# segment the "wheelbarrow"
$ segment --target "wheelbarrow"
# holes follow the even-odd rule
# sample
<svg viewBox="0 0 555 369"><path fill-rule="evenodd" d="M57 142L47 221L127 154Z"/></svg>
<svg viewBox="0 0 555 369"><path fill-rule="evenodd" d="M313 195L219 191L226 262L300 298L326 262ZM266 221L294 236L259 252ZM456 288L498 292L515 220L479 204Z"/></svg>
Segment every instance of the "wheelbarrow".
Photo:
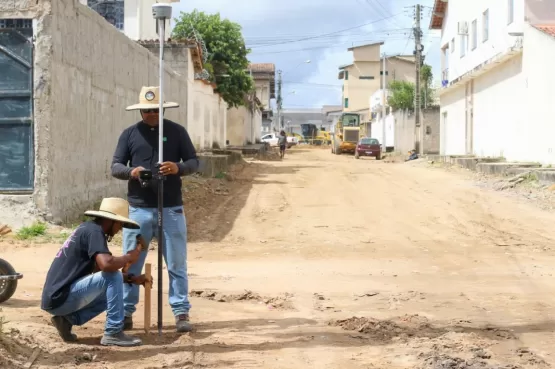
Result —
<svg viewBox="0 0 555 369"><path fill-rule="evenodd" d="M16 272L10 263L5 260L0 258L0 304L8 300L12 297L16 290L19 279L23 278L22 274Z"/></svg>

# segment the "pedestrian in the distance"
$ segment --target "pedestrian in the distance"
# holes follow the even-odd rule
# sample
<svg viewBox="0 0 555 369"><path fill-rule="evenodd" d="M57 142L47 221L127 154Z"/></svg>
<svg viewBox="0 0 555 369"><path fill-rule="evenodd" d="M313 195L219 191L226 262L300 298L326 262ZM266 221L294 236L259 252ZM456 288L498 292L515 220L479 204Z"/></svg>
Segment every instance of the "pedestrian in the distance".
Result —
<svg viewBox="0 0 555 369"><path fill-rule="evenodd" d="M176 321L176 331L181 332L188 332L192 330L189 313L191 307L188 296L187 255L187 231L182 196L182 186L181 177L197 172L199 163L195 149L185 127L164 118L164 145L163 162L158 170L165 176L163 200L164 234L165 246L163 250L169 278L169 302ZM112 177L128 181L129 217L140 225L140 230L123 230L123 247L125 252L133 248L136 242L136 236L140 233L148 245L154 236L158 239L157 218L157 209L158 205L156 180L151 181L150 186L142 187L139 178L140 171L149 170L155 173L158 160L159 120L159 87L143 87L140 93L138 104L127 107L128 111L140 110L141 120L123 131L118 141L112 163ZM133 328L132 316L139 300L139 290L137 286L125 285L124 289L125 323L124 329L129 330ZM141 274L148 251L144 251L137 262L128 271L134 274ZM180 107L178 103L168 102L163 105L164 109Z"/></svg>
<svg viewBox="0 0 555 369"><path fill-rule="evenodd" d="M287 144L287 136L285 131L283 130L282 130L278 138L278 143L280 151L280 158L283 159L284 157Z"/></svg>
<svg viewBox="0 0 555 369"><path fill-rule="evenodd" d="M108 247L108 242L122 229L138 229L139 225L128 218L128 202L119 198L107 198L102 201L99 211L88 211L84 214L94 218L78 226L64 243L53 260L45 281L42 295L41 308L53 316L51 320L64 342L76 342L78 337L72 333L72 326L82 326L102 313L106 312L106 321L101 344L107 346L136 346L141 344L141 339L127 335L123 332L124 320L123 285L131 284L138 288L146 283L152 283L152 279L148 280L145 275L124 274L119 270L130 264L135 263L141 255L135 240L130 251L121 257L113 256Z"/></svg>

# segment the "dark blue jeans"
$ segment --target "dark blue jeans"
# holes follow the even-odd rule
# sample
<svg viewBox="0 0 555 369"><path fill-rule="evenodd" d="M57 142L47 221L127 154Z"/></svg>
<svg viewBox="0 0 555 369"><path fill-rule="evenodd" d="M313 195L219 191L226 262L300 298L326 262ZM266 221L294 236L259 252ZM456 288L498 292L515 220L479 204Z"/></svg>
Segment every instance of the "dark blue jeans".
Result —
<svg viewBox="0 0 555 369"><path fill-rule="evenodd" d="M96 317L106 311L107 314L105 326L105 333L111 335L121 332L123 328L124 313L123 298L123 275L119 272L98 272L84 277L78 280L71 285L69 296L62 306L47 312L55 316L64 316L72 324L78 326L83 325Z"/></svg>
<svg viewBox="0 0 555 369"><path fill-rule="evenodd" d="M163 208L165 246L163 250L163 255L167 266L169 281L169 303L175 316L187 314L191 307L188 297L187 252L187 234L186 221L183 206ZM136 235L141 234L145 240L149 244L153 237L157 238L157 208L138 208L129 206L129 218L137 222L140 226L140 230L123 229L123 250L124 254L136 247ZM124 307L126 316L131 316L136 310L140 292L138 285L131 286L126 284L124 288ZM129 274L141 275L148 251L146 249L140 256L138 261L129 268Z"/></svg>

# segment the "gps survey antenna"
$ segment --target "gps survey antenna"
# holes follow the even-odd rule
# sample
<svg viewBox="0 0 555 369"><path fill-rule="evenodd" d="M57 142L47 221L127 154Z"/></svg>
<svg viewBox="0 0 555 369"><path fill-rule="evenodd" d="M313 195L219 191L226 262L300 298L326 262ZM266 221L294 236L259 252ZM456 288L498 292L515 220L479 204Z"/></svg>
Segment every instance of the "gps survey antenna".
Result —
<svg viewBox="0 0 555 369"><path fill-rule="evenodd" d="M157 3L152 6L153 17L156 21L158 30L160 47L159 60L159 127L158 164L156 168L156 176L158 184L158 212L157 216L158 236L158 315L158 319L157 323L159 336L162 334L163 318L163 285L162 281L163 277L163 252L165 245L163 227L163 191L165 176L160 171L160 167L163 162L163 154L164 132L163 128L164 120L164 111L163 107L164 101L164 66L163 62L166 21L171 20L172 8L170 4Z"/></svg>

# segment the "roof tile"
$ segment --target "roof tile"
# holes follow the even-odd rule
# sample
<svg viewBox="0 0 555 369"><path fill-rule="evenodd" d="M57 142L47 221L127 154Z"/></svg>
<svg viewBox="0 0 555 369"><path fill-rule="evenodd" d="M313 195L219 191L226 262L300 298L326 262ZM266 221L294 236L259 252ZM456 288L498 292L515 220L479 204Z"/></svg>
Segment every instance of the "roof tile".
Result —
<svg viewBox="0 0 555 369"><path fill-rule="evenodd" d="M535 28L551 36L555 37L555 25L534 25Z"/></svg>
<svg viewBox="0 0 555 369"><path fill-rule="evenodd" d="M271 63L254 63L249 65L252 72L271 73L275 73L275 64Z"/></svg>

